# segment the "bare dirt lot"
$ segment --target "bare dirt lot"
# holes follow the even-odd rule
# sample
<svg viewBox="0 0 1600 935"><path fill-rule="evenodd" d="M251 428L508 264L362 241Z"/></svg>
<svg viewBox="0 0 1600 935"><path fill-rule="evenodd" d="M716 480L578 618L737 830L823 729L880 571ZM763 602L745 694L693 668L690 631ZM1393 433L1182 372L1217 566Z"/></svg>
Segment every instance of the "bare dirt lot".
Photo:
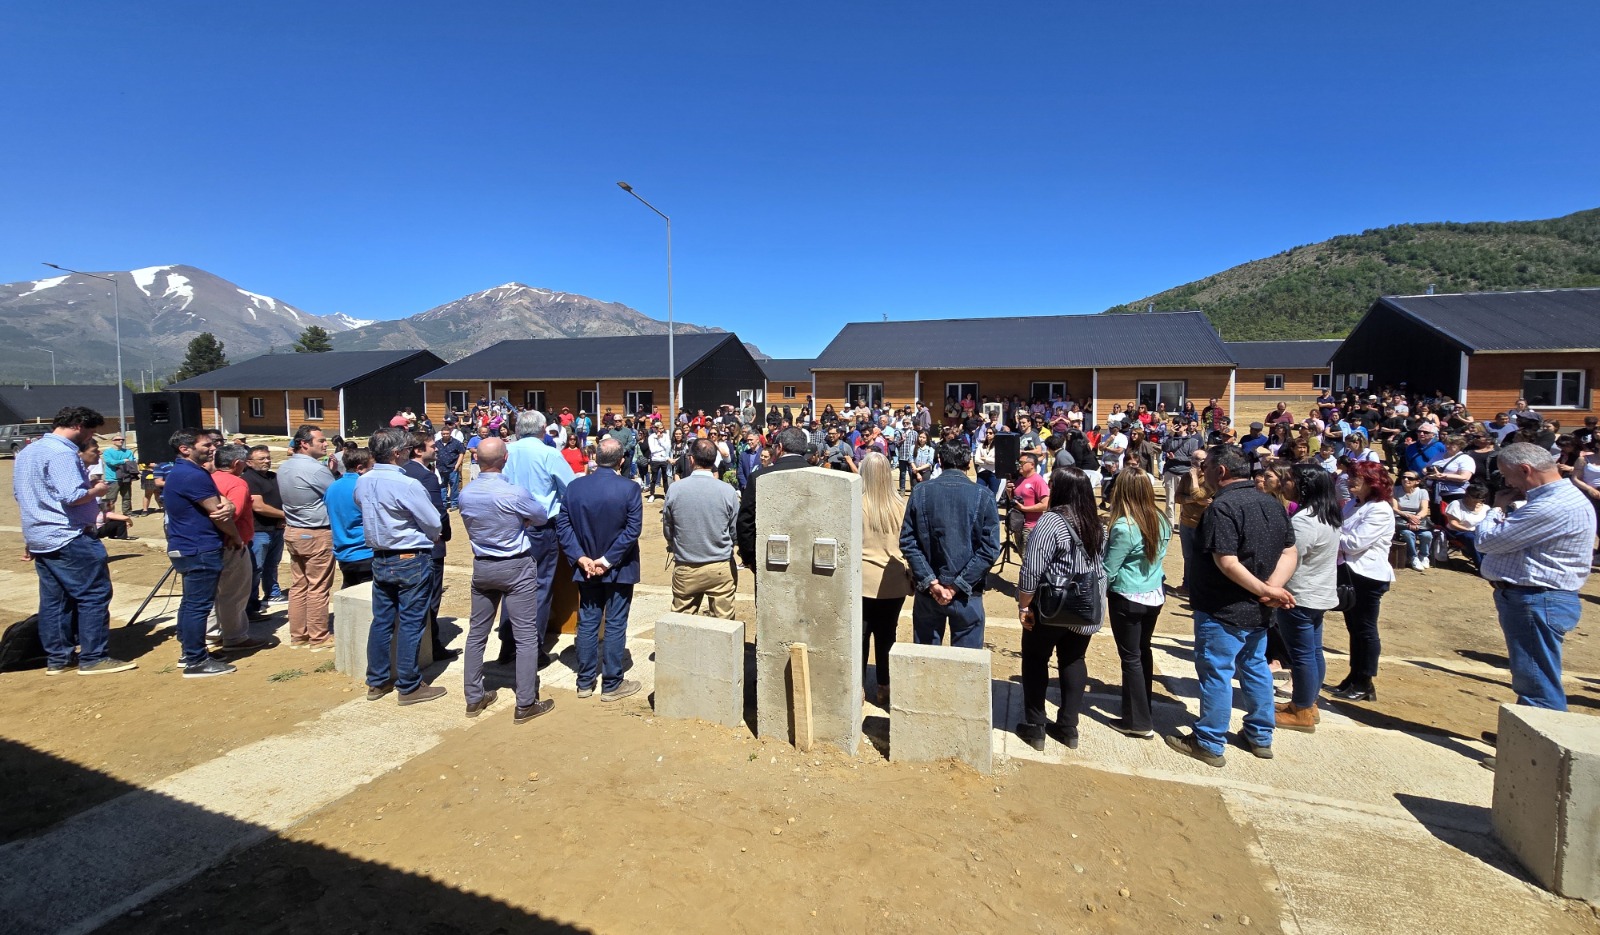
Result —
<svg viewBox="0 0 1600 935"><path fill-rule="evenodd" d="M655 719L644 696L604 707L556 690L557 712L528 726L493 717L358 789L289 830L109 925L111 931L633 931L1088 930L1118 932L1278 929L1282 908L1253 850L1253 833L1232 819L1215 789L1022 762L991 778L961 768L892 765L868 743L856 759L829 752L807 754L733 730ZM238 660L238 675L194 682L178 678L168 600L151 604L158 626L124 627L114 612L113 653L141 662L136 673L100 678L45 678L38 670L0 674L0 737L111 777L112 783L0 758L0 785L10 806L0 810L0 843L33 834L116 794L294 727L353 698L351 679L316 669L332 658L277 646ZM1383 604L1384 659L1375 704L1341 706L1359 722L1471 742L1495 726L1497 704L1513 700L1488 585L1464 570L1403 571ZM995 679L1017 677L1020 635L1013 598L1017 567L1009 565L986 596ZM108 543L122 620L168 567L165 554L144 542ZM0 624L31 614L38 600L17 532L0 532ZM1572 710L1600 712L1600 650L1588 619L1566 642ZM1105 634L1090 649L1091 691L1116 692L1119 681L1114 645ZM655 506L646 506L645 585L667 585ZM445 595L444 616L466 616L466 550L456 550ZM1173 597L1161 617L1158 638L1189 640L1189 612ZM1328 614L1329 680L1344 674L1342 618ZM16 529L16 503L0 497L0 526ZM459 667L450 667L440 681L459 705ZM135 535L158 536L159 517L137 521ZM281 610L256 635L282 630ZM1174 539L1168 580L1182 570ZM1590 581L1584 599L1600 602L1600 582Z"/></svg>

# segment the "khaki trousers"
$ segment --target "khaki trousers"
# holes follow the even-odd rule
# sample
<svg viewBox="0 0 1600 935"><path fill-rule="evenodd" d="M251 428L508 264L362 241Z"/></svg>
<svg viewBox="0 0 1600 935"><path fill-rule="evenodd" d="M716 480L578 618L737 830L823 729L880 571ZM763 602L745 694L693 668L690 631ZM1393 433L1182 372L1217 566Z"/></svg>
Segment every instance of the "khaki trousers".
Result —
<svg viewBox="0 0 1600 935"><path fill-rule="evenodd" d="M328 620L330 598L336 565L330 530L289 527L285 531L285 546L290 558L292 581L288 594L288 617L291 642L321 644L330 639Z"/></svg>
<svg viewBox="0 0 1600 935"><path fill-rule="evenodd" d="M707 605L704 615L724 619L734 619L734 598L736 591L736 577L731 560L696 565L674 562L672 572L672 611L676 613L701 613L700 607L703 599Z"/></svg>
<svg viewBox="0 0 1600 935"><path fill-rule="evenodd" d="M223 563L216 590L215 601L207 632L208 641L226 644L241 642L249 637L249 623L246 615L247 603L252 582L252 559L247 547L240 549L222 549Z"/></svg>

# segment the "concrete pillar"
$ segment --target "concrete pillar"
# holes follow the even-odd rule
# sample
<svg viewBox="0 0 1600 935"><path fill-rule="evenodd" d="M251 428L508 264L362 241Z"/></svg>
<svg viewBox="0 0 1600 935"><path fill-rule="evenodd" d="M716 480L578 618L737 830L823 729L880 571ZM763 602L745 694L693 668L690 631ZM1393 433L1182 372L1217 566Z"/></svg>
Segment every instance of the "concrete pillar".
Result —
<svg viewBox="0 0 1600 935"><path fill-rule="evenodd" d="M807 644L812 696L813 738L856 754L860 740L862 713L861 577L862 495L859 475L816 468L762 472L757 487L756 541L758 734L792 741L795 737L791 698L790 645Z"/></svg>
<svg viewBox="0 0 1600 935"><path fill-rule="evenodd" d="M372 584L368 582L334 592L330 603L335 643L335 670L352 677L364 684L367 671L367 645L373 618L371 606ZM425 631L418 652L418 666L424 669L433 664L431 635ZM391 674L397 671L398 641L391 642Z"/></svg>
<svg viewBox="0 0 1600 935"><path fill-rule="evenodd" d="M1499 716L1492 816L1495 835L1541 885L1562 896L1600 902L1600 718L1523 706L1502 705Z"/></svg>
<svg viewBox="0 0 1600 935"><path fill-rule="evenodd" d="M991 657L988 649L970 649L899 642L892 647L889 658L892 690L890 720L890 759L894 762L931 762L954 758L986 774L993 771L991 669Z"/></svg>
<svg viewBox="0 0 1600 935"><path fill-rule="evenodd" d="M739 621L668 612L655 623L655 711L662 717L700 719L730 727L740 727L744 724L745 624Z"/></svg>

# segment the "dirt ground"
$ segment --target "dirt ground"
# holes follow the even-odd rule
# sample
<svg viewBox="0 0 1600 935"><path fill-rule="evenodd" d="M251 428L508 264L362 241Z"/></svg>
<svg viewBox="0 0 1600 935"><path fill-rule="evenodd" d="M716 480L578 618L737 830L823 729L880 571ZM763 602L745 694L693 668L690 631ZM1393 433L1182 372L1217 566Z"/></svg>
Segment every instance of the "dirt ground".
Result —
<svg viewBox="0 0 1600 935"><path fill-rule="evenodd" d="M326 808L295 828L109 926L112 931L507 931L632 930L669 921L671 930L1024 930L1191 931L1252 926L1277 929L1278 907L1251 855L1252 835L1232 821L1212 789L1023 763L995 778L956 768L891 765L867 743L855 761L829 752L804 755L739 731L657 720L642 697L612 707L584 703L557 691L556 715L516 728L503 716L460 735ZM93 679L43 677L39 670L0 674L0 736L138 786L294 726L352 698L352 681L331 671L331 656L273 647L240 659L237 676L199 681L179 679L171 629L115 625L112 652L141 662L136 673ZM1513 699L1488 585L1463 570L1402 571L1383 604L1384 661L1375 704L1342 706L1362 722L1471 740L1495 726L1497 705ZM114 793L116 786L29 775L0 760L0 788L28 807L0 809L0 843L31 834ZM1016 676L1019 662L1013 565L1006 566L986 598L996 679ZM111 543L116 610L138 603L167 567L165 555L141 542ZM1566 642L1572 710L1600 712L1600 649L1588 620ZM0 626L34 612L31 568L15 558L0 562ZM656 507L646 505L644 584L667 585ZM1090 650L1091 691L1117 691L1116 651L1107 633ZM466 616L465 548L453 557L443 616ZM1173 597L1162 616L1156 638L1185 644L1191 637L1189 612ZM1328 615L1329 681L1344 676L1342 618ZM17 526L15 501L0 497L0 526ZM20 534L2 532L0 555L20 556ZM134 534L159 535L159 517L136 521ZM157 598L148 614L169 616L177 600ZM1175 539L1168 561L1169 581L1182 572ZM281 610L255 634L282 632ZM1600 602L1600 582L1590 580L1584 599ZM459 692L458 668L441 683Z"/></svg>

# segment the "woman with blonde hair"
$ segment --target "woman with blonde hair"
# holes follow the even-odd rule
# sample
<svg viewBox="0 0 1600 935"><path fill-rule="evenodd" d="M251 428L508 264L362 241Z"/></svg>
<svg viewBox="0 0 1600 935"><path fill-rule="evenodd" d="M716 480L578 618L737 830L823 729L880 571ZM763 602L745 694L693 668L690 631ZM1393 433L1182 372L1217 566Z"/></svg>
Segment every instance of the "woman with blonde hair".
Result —
<svg viewBox="0 0 1600 935"><path fill-rule="evenodd" d="M1122 717L1111 726L1125 735L1142 739L1154 737L1149 709L1153 683L1152 635L1165 598L1163 563L1172 531L1163 512L1156 506L1153 485L1149 475L1139 472L1121 476L1111 489L1107 539L1103 559L1108 589L1108 613L1122 668Z"/></svg>
<svg viewBox="0 0 1600 935"><path fill-rule="evenodd" d="M887 708L890 693L889 653L895 642L899 618L905 599L910 593L910 572L901 555L899 543L906 503L896 492L892 466L883 454L873 450L864 456L859 468L863 486L862 601L863 667L871 649L875 649L876 703Z"/></svg>

